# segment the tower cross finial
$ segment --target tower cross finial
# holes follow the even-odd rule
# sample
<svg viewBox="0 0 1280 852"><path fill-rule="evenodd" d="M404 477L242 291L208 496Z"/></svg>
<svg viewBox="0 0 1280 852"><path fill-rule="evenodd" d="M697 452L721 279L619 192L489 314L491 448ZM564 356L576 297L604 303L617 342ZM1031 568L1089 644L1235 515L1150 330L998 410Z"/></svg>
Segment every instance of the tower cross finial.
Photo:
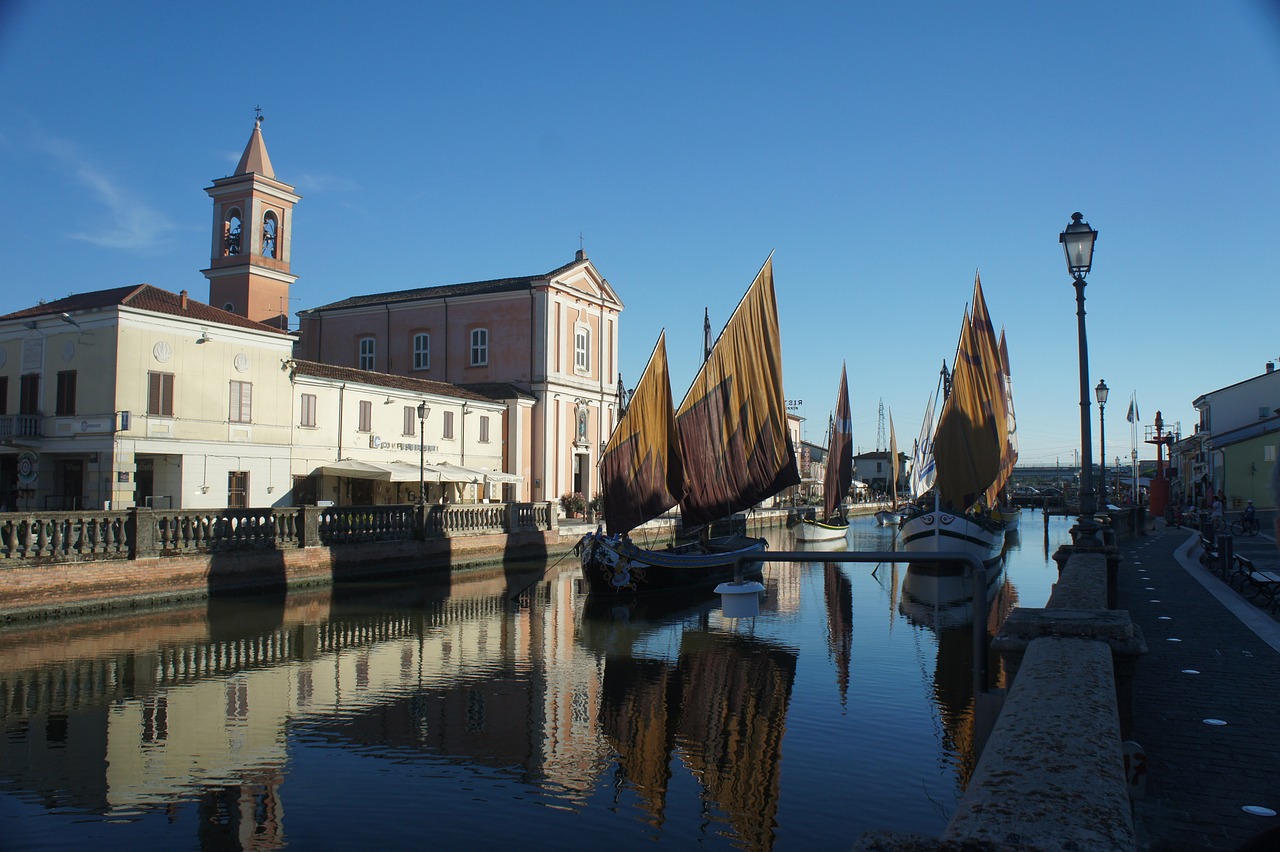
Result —
<svg viewBox="0 0 1280 852"><path fill-rule="evenodd" d="M580 243L580 249L581 251L584 247L584 237L582 232L580 231L579 237Z"/></svg>
<svg viewBox="0 0 1280 852"><path fill-rule="evenodd" d="M259 125L265 120L261 110L260 106L255 106L255 122Z"/></svg>

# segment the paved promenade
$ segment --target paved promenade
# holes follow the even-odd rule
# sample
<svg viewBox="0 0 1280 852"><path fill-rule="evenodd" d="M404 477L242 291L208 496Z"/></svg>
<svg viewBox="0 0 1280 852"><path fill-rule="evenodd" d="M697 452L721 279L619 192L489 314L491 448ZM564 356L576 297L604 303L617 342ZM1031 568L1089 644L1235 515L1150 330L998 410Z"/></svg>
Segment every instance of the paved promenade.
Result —
<svg viewBox="0 0 1280 852"><path fill-rule="evenodd" d="M1236 850L1268 829L1277 833L1256 849L1280 849L1280 816L1253 815L1244 809L1253 805L1280 812L1280 621L1198 563L1199 539L1195 533L1158 524L1154 530L1123 542L1117 602L1143 630L1150 651L1138 661L1135 682L1133 739L1145 749L1149 768L1145 798L1136 802L1134 815L1141 850ZM1234 540L1236 552L1252 558L1258 570L1280 570L1280 556L1267 522L1262 535Z"/></svg>

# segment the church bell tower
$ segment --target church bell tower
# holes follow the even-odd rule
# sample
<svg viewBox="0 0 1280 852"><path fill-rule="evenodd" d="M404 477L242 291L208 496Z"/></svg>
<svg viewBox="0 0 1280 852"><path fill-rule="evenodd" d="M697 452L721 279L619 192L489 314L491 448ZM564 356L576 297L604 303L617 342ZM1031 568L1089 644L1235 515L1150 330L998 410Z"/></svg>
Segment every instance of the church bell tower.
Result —
<svg viewBox="0 0 1280 852"><path fill-rule="evenodd" d="M233 175L216 180L205 190L213 200L213 226L210 267L201 271L209 281L209 305L287 330L289 326L289 294L296 277L290 270L291 234L294 205L300 200L293 187L276 179L261 132L262 116L259 111L250 138Z"/></svg>

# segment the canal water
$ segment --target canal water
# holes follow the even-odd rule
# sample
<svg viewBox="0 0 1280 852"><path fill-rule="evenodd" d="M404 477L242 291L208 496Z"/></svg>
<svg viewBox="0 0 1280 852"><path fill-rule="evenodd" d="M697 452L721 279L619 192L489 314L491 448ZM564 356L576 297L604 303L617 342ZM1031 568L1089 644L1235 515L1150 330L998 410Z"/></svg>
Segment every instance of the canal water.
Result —
<svg viewBox="0 0 1280 852"><path fill-rule="evenodd" d="M825 564L816 550L812 561L766 565L760 614L750 619L725 619L717 599L639 606L595 606L582 597L572 557L537 569L453 577L448 585L383 581L265 599L222 599L191 607L0 627L0 847L7 849L313 849L501 846L785 850L841 848L871 829L936 834L944 828L972 771L988 708L974 696L971 591L962 580L896 564ZM1068 521L1027 511L988 590L987 632L1014 606L1043 606L1057 571L1049 556L1067 538ZM854 518L848 549L892 550L895 530ZM787 529L768 533L774 550L796 548ZM1004 677L993 659L988 684L999 687Z"/></svg>

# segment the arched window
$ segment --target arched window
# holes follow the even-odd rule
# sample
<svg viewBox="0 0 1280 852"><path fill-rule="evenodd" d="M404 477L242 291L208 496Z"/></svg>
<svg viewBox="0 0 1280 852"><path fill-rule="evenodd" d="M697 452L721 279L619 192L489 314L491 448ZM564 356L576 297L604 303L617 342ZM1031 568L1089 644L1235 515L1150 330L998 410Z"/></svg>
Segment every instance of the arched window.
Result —
<svg viewBox="0 0 1280 852"><path fill-rule="evenodd" d="M430 369L430 335L426 333L417 333L413 339L413 370L423 370Z"/></svg>
<svg viewBox="0 0 1280 852"><path fill-rule="evenodd" d="M241 254L241 214L239 208L231 208L224 224L224 237L223 256L232 256Z"/></svg>
<svg viewBox="0 0 1280 852"><path fill-rule="evenodd" d="M223 304L222 309L225 311L233 313L235 312L235 308L233 303L228 301Z"/></svg>
<svg viewBox="0 0 1280 852"><path fill-rule="evenodd" d="M262 257L273 258L277 257L278 222L274 211L268 211L265 215L263 220Z"/></svg>
<svg viewBox="0 0 1280 852"><path fill-rule="evenodd" d="M478 328L471 331L470 366L482 366L487 365L488 347L488 333L486 328Z"/></svg>
<svg viewBox="0 0 1280 852"><path fill-rule="evenodd" d="M371 337L360 338L359 345L359 356L358 365L360 369L367 370L375 370L375 339Z"/></svg>

